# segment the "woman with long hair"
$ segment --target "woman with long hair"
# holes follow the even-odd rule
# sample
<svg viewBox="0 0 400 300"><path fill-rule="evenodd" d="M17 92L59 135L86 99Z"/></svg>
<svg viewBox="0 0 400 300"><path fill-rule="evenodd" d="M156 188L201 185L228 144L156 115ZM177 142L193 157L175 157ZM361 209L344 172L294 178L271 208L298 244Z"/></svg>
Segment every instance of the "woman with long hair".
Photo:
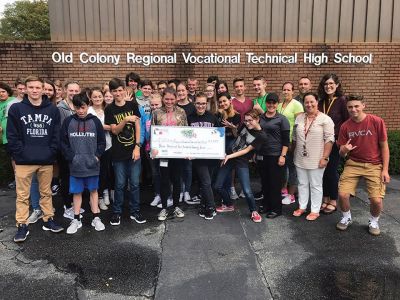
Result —
<svg viewBox="0 0 400 300"><path fill-rule="evenodd" d="M215 84L211 83L207 83L205 86L205 90L204 91L207 97L207 110L213 114L216 115L218 111L218 104L215 89Z"/></svg>

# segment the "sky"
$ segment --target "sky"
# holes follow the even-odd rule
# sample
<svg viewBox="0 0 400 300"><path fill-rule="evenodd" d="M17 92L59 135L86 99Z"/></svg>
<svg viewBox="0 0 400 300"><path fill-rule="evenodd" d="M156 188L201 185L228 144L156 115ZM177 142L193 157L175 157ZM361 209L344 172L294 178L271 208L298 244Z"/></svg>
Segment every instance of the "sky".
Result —
<svg viewBox="0 0 400 300"><path fill-rule="evenodd" d="M0 0L0 14L2 14L4 10L5 5L11 3L15 2L17 0Z"/></svg>

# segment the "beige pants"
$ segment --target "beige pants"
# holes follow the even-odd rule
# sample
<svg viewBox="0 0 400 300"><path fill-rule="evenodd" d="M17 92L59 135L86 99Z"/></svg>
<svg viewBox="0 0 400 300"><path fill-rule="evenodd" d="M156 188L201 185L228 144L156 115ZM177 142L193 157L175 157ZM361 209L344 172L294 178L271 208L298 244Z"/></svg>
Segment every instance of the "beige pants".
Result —
<svg viewBox="0 0 400 300"><path fill-rule="evenodd" d="M33 173L36 173L38 178L40 197L40 206L43 213L43 219L46 223L50 217L51 219L54 215L52 201L51 182L53 174L53 165L16 165L15 169L16 191L17 195L16 204L16 220L17 224L28 224L30 191Z"/></svg>

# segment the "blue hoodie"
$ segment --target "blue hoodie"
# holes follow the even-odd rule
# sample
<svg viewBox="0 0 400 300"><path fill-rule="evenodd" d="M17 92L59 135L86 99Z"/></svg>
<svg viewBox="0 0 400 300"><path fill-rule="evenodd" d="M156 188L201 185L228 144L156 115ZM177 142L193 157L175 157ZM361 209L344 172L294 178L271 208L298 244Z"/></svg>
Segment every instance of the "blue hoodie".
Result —
<svg viewBox="0 0 400 300"><path fill-rule="evenodd" d="M100 156L105 152L106 142L103 127L100 120L95 116L89 113L85 118L79 118L77 114L75 114L66 118L62 126L61 133L61 149L65 159L69 162L70 174L75 177L83 177L98 176L100 171Z"/></svg>
<svg viewBox="0 0 400 300"><path fill-rule="evenodd" d="M58 149L59 142L60 120L60 114L56 106L51 103L46 96L42 96L42 103L38 106L32 105L26 94L21 102L13 104L10 108L8 114L7 129L8 149L12 157L17 165L50 165L54 163Z"/></svg>

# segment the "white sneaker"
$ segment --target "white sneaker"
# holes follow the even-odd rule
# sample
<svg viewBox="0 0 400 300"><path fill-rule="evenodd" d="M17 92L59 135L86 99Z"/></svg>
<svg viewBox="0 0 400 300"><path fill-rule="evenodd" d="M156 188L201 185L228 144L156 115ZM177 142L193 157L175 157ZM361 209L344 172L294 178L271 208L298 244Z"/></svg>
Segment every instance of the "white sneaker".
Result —
<svg viewBox="0 0 400 300"><path fill-rule="evenodd" d="M287 194L282 200L282 204L285 205L289 205L295 202L295 197L293 195Z"/></svg>
<svg viewBox="0 0 400 300"><path fill-rule="evenodd" d="M39 219L43 217L43 212L39 209L35 209L29 217L28 220L29 224L31 224L36 223Z"/></svg>
<svg viewBox="0 0 400 300"><path fill-rule="evenodd" d="M245 198L245 194L244 194L243 190L242 190L238 197L241 198Z"/></svg>
<svg viewBox="0 0 400 300"><path fill-rule="evenodd" d="M161 199L160 195L156 195L154 198L154 199L150 204L150 206L154 206L152 207L159 205L157 204L161 203Z"/></svg>
<svg viewBox="0 0 400 300"><path fill-rule="evenodd" d="M82 222L77 220L78 219L73 219L70 224L68 228L67 229L67 234L74 234L76 233L78 229L82 227Z"/></svg>
<svg viewBox="0 0 400 300"><path fill-rule="evenodd" d="M106 190L108 189L104 190L103 195L103 197L105 205L110 205L110 200L108 190Z"/></svg>
<svg viewBox="0 0 400 300"><path fill-rule="evenodd" d="M184 201L187 202L185 201L190 201L191 200L191 196L190 196L189 192L184 192Z"/></svg>
<svg viewBox="0 0 400 300"><path fill-rule="evenodd" d="M91 224L95 229L97 231L103 231L105 229L105 225L104 225L99 217L95 217L92 221Z"/></svg>
<svg viewBox="0 0 400 300"><path fill-rule="evenodd" d="M186 215L184 213L179 207L175 207L174 213L175 217L182 218Z"/></svg>
<svg viewBox="0 0 400 300"><path fill-rule="evenodd" d="M167 203L167 207L171 207L173 204L173 200L172 198L168 198ZM162 205L161 200L160 202L157 206L158 208L162 208Z"/></svg>
<svg viewBox="0 0 400 300"><path fill-rule="evenodd" d="M380 235L380 230L379 225L377 221L369 220L369 233L372 235L376 235L374 236Z"/></svg>
<svg viewBox="0 0 400 300"><path fill-rule="evenodd" d="M160 221L164 221L166 220L168 216L168 212L167 209L162 209L158 215L158 220Z"/></svg>
<svg viewBox="0 0 400 300"><path fill-rule="evenodd" d="M237 200L239 197L236 192L235 187L231 187L230 190L230 198L233 200Z"/></svg>
<svg viewBox="0 0 400 300"><path fill-rule="evenodd" d="M64 212L63 216L66 218L73 220L74 218L74 211L73 206L70 208L67 209L64 205ZM81 208L80 213L82 213L85 211L82 209ZM80 219L81 218L84 216L80 215Z"/></svg>
<svg viewBox="0 0 400 300"><path fill-rule="evenodd" d="M181 203L182 202L184 198L184 194L182 193L180 193L179 202Z"/></svg>
<svg viewBox="0 0 400 300"><path fill-rule="evenodd" d="M102 210L108 210L107 204L106 206L104 199L103 198L99 198L99 208Z"/></svg>

